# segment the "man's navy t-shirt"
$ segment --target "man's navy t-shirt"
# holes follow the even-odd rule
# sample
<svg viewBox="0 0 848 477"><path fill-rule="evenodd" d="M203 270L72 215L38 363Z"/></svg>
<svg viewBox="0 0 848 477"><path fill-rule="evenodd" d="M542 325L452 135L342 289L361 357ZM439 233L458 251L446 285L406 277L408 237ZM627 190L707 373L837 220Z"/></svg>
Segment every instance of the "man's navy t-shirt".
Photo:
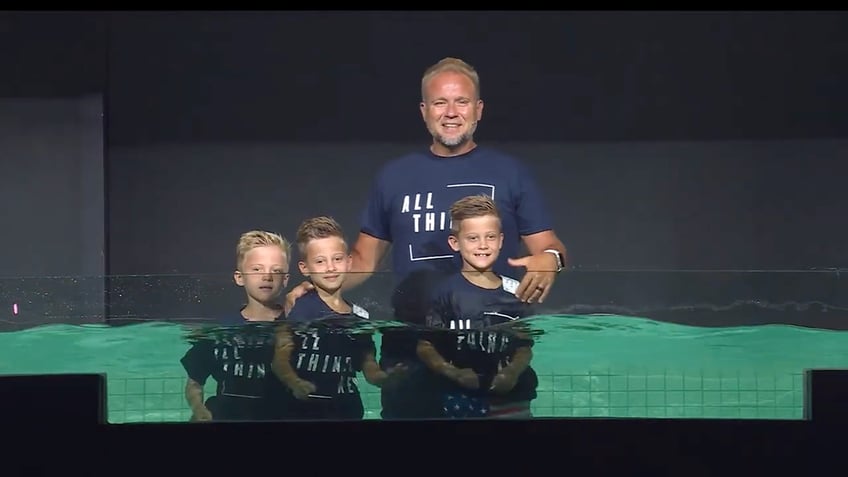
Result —
<svg viewBox="0 0 848 477"><path fill-rule="evenodd" d="M509 266L506 259L520 257L521 237L552 229L552 224L540 190L528 170L513 157L497 151L479 146L468 153L453 157L439 157L429 151L410 154L388 163L378 174L362 218L361 232L392 243L392 262L396 286L392 301L396 319L419 324L424 320L433 287L444 275L460 270L461 258L449 248L450 208L453 203L466 196L485 194L493 198L501 215L504 238L503 248L494 269L498 274L517 276L524 272ZM384 341L384 354L396 352L391 344Z"/></svg>

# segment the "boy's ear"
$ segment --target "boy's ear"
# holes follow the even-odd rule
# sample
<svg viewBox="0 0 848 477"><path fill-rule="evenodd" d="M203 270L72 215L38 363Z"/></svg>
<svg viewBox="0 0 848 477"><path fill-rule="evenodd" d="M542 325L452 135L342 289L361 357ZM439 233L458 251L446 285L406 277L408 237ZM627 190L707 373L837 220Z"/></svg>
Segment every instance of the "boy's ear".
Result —
<svg viewBox="0 0 848 477"><path fill-rule="evenodd" d="M449 245L454 252L458 252L459 251L459 247L458 240L452 233L450 236L449 234L448 241Z"/></svg>
<svg viewBox="0 0 848 477"><path fill-rule="evenodd" d="M244 285L244 277L242 273L238 270L235 270L233 276L235 282L238 286L243 287Z"/></svg>
<svg viewBox="0 0 848 477"><path fill-rule="evenodd" d="M301 260L301 261L298 262L298 266L300 273L304 276L308 277L309 275L305 262Z"/></svg>

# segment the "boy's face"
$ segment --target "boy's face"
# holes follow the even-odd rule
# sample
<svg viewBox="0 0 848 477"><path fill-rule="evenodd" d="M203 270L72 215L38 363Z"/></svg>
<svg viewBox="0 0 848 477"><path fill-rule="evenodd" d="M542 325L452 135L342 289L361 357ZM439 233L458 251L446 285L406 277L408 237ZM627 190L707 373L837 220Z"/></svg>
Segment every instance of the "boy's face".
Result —
<svg viewBox="0 0 848 477"><path fill-rule="evenodd" d="M311 278L314 285L332 294L341 288L345 275L350 270L351 260L345 241L339 237L327 237L309 241L305 248L304 260L299 262L299 267L302 274Z"/></svg>
<svg viewBox="0 0 848 477"><path fill-rule="evenodd" d="M500 221L496 216L486 215L462 220L459 225L459 230L456 235L452 234L449 237L449 244L455 252L459 252L463 260L463 270L489 271L497 259L503 244L503 235Z"/></svg>
<svg viewBox="0 0 848 477"><path fill-rule="evenodd" d="M270 305L275 304L277 299L287 285L289 268L288 259L283 249L277 246L263 246L249 250L245 255L240 268L234 274L234 279L237 285L244 287L248 297L264 305Z"/></svg>

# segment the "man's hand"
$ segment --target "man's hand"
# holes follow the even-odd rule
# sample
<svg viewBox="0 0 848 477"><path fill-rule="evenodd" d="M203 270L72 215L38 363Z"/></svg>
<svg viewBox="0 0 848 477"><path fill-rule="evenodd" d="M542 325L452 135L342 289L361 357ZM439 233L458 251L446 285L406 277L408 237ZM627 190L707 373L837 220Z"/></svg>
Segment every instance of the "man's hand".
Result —
<svg viewBox="0 0 848 477"><path fill-rule="evenodd" d="M525 267L526 272L517 289L515 295L522 301L528 303L542 303L548 295L557 275L556 271L558 267L557 258L551 253L543 252L538 254L517 259L509 258L508 262L510 266L516 267L520 266Z"/></svg>
<svg viewBox="0 0 848 477"><path fill-rule="evenodd" d="M314 289L314 285L308 281L304 281L295 287L289 292L286 294L286 298L284 306L284 311L286 315L290 312L294 305L297 299L298 299L308 292Z"/></svg>

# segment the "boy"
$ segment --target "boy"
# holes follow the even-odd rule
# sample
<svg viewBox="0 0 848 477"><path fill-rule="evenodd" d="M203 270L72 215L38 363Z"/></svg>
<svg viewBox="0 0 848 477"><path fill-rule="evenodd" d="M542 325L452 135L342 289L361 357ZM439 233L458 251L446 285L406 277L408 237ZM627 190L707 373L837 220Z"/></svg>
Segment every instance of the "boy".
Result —
<svg viewBox="0 0 848 477"><path fill-rule="evenodd" d="M185 394L192 413L191 421L228 420L259 420L270 419L281 412L281 386L270 371L273 348L273 332L262 329L262 325L279 319L284 311L279 299L287 284L289 275L290 243L280 235L264 231L254 230L242 234L236 248L236 269L233 276L235 283L246 291L247 302L238 313L221 320L222 325L252 325L239 331L198 339L181 360L188 377ZM217 383L217 392L204 403L203 386L210 375Z"/></svg>
<svg viewBox="0 0 848 477"><path fill-rule="evenodd" d="M364 411L356 380L356 373L360 370L371 385L381 386L390 374L380 368L375 359L375 345L370 334L351 334L339 329L284 325L278 328L273 364L274 372L298 400L290 405L290 417L298 419L363 419ZM296 325L331 319L370 319L367 311L343 298L341 288L351 263L351 258L340 225L331 217L318 217L305 220L298 229L296 240L301 257L298 269L314 284L314 289L302 296L287 315L287 322Z"/></svg>
<svg viewBox="0 0 848 477"><path fill-rule="evenodd" d="M531 418L530 401L536 397L537 377L530 366L532 339L523 338L506 324L531 314L533 309L514 295L519 281L494 273L493 268L503 244L500 216L492 199L485 195L464 197L451 206L451 230L448 240L451 249L460 254L462 265L461 271L449 277L436 288L431 310L427 319L428 326L451 330L430 332L418 342L417 353L426 366L438 376L442 384L441 404L446 417Z"/></svg>

